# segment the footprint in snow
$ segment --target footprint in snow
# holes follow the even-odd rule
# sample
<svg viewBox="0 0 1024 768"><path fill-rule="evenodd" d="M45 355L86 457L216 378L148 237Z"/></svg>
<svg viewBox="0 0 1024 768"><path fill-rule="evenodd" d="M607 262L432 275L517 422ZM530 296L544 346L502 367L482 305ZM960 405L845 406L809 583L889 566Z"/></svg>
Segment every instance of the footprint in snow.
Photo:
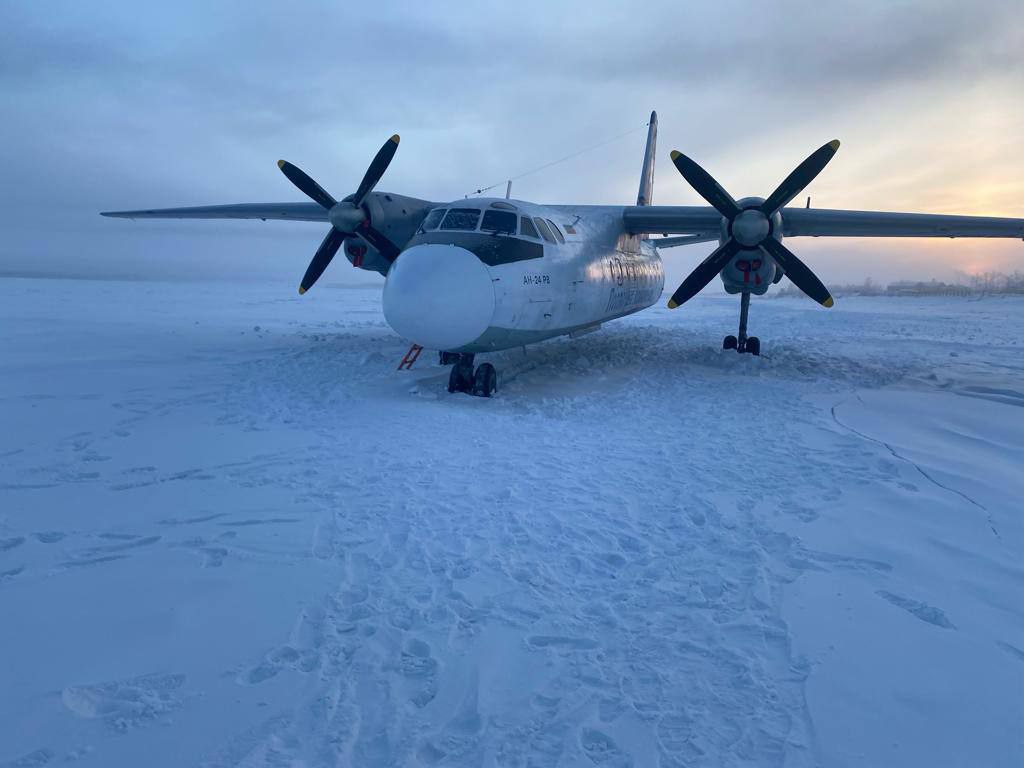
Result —
<svg viewBox="0 0 1024 768"><path fill-rule="evenodd" d="M607 734L592 728L584 728L581 733L580 744L585 754L594 764L611 768L626 768L633 765L632 759L618 747L617 743Z"/></svg>
<svg viewBox="0 0 1024 768"><path fill-rule="evenodd" d="M7 551L19 546L24 543L26 537L18 536L4 539L0 539L0 552Z"/></svg>
<svg viewBox="0 0 1024 768"><path fill-rule="evenodd" d="M41 768L51 762L55 755L50 749L42 748L21 756L11 761L0 764L0 768Z"/></svg>
<svg viewBox="0 0 1024 768"><path fill-rule="evenodd" d="M101 720L114 730L122 732L154 720L175 710L182 705L177 692L183 684L186 676L179 674L154 674L123 680L92 685L68 686L61 693L61 701L69 711L81 718Z"/></svg>
<svg viewBox="0 0 1024 768"><path fill-rule="evenodd" d="M313 651L302 651L290 646L284 646L273 650L266 655L261 663L241 675L237 680L240 684L249 685L256 685L272 678L285 669L291 669L306 673L311 672L319 666L319 659Z"/></svg>
<svg viewBox="0 0 1024 768"><path fill-rule="evenodd" d="M437 684L438 662L432 655L430 645L420 639L413 639L407 642L400 658L400 670L402 675L412 686L412 692L410 698L417 708L422 708L435 698L438 688Z"/></svg>
<svg viewBox="0 0 1024 768"><path fill-rule="evenodd" d="M878 590L877 594L894 605L903 609L922 621L944 629L955 629L954 625L950 622L942 610L918 601L882 590Z"/></svg>
<svg viewBox="0 0 1024 768"><path fill-rule="evenodd" d="M58 531L48 531L44 532L37 532L33 534L34 538L41 543L46 544L51 544L56 543L64 539L66 535L65 533Z"/></svg>

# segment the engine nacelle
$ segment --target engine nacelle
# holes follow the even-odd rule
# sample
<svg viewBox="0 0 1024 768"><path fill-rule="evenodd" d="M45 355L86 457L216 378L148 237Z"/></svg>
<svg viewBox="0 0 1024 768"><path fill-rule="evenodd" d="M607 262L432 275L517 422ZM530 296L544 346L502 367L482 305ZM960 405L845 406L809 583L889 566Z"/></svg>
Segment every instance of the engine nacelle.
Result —
<svg viewBox="0 0 1024 768"><path fill-rule="evenodd" d="M769 286L781 279L782 273L777 264L765 250L759 247L753 247L739 252L720 273L726 292L730 294L749 292L755 295L762 295L767 291ZM770 236L781 240L782 225L781 214L777 211L767 222L761 217L761 226L766 228ZM749 197L736 201L743 210L758 207L764 202L764 198ZM735 234L729 229L730 223L723 219L720 243L724 243ZM754 238L744 241L742 233L737 235L738 242L756 243L763 233L759 232Z"/></svg>
<svg viewBox="0 0 1024 768"><path fill-rule="evenodd" d="M365 240L356 237L345 239L343 246L343 251L345 256L354 267L368 269L378 269L375 265L381 262L386 262L377 250L369 245Z"/></svg>
<svg viewBox="0 0 1024 768"><path fill-rule="evenodd" d="M720 273L726 292L730 294L735 294L747 291L755 295L762 295L767 291L769 286L776 282L776 275L779 270L773 259L761 248L753 250L741 250Z"/></svg>
<svg viewBox="0 0 1024 768"><path fill-rule="evenodd" d="M400 249L404 249L426 215L436 204L432 202L390 193L372 192L365 199L363 205L375 230L386 237ZM345 255L355 266L376 271L385 276L391 263L361 238L350 238L345 241ZM358 247L365 246L365 251Z"/></svg>

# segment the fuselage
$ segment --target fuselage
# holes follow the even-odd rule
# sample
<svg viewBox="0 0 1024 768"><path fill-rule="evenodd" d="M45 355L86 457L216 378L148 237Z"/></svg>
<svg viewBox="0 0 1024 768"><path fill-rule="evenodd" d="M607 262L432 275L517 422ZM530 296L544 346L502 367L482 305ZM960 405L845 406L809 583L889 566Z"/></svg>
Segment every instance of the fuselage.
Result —
<svg viewBox="0 0 1024 768"><path fill-rule="evenodd" d="M601 323L650 307L663 294L665 270L652 242L624 231L621 206L543 206L522 201L484 198L458 201L434 208L388 270L383 300L386 320L399 335L426 348L472 353L496 351L597 328Z"/></svg>

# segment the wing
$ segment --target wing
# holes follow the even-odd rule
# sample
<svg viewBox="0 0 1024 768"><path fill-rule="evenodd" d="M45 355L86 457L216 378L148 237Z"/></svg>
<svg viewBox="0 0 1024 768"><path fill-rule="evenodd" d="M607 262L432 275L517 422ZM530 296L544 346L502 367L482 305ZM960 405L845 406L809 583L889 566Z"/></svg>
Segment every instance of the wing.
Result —
<svg viewBox="0 0 1024 768"><path fill-rule="evenodd" d="M328 211L317 203L309 202L290 202L288 203L249 203L226 205L102 212L102 216L134 219L149 218L178 219L246 219L308 221L323 222L328 221Z"/></svg>
<svg viewBox="0 0 1024 768"><path fill-rule="evenodd" d="M623 208L622 216L626 230L633 234L666 234L695 235L717 240L721 232L722 220L721 214L709 206L628 206Z"/></svg>
<svg viewBox="0 0 1024 768"><path fill-rule="evenodd" d="M807 236L870 237L1024 238L1024 219L988 217L797 208L782 208L783 235L790 237ZM623 221L627 231L636 234L663 234L692 235L716 240L721 232L722 216L712 207L692 206L630 206L623 209Z"/></svg>
<svg viewBox="0 0 1024 768"><path fill-rule="evenodd" d="M782 210L783 232L786 236L900 237L997 238L1024 238L1024 219L949 215L796 208Z"/></svg>

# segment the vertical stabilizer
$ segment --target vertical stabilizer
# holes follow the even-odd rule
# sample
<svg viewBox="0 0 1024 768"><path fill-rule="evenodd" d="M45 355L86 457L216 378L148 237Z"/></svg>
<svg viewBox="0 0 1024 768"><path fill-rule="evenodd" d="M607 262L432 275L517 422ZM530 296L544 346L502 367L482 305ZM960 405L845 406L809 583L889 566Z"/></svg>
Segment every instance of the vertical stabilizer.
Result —
<svg viewBox="0 0 1024 768"><path fill-rule="evenodd" d="M652 205L654 171L654 164L656 148L657 128L657 113L653 110L650 117L648 134L644 158L641 178L637 201L638 206Z"/></svg>

